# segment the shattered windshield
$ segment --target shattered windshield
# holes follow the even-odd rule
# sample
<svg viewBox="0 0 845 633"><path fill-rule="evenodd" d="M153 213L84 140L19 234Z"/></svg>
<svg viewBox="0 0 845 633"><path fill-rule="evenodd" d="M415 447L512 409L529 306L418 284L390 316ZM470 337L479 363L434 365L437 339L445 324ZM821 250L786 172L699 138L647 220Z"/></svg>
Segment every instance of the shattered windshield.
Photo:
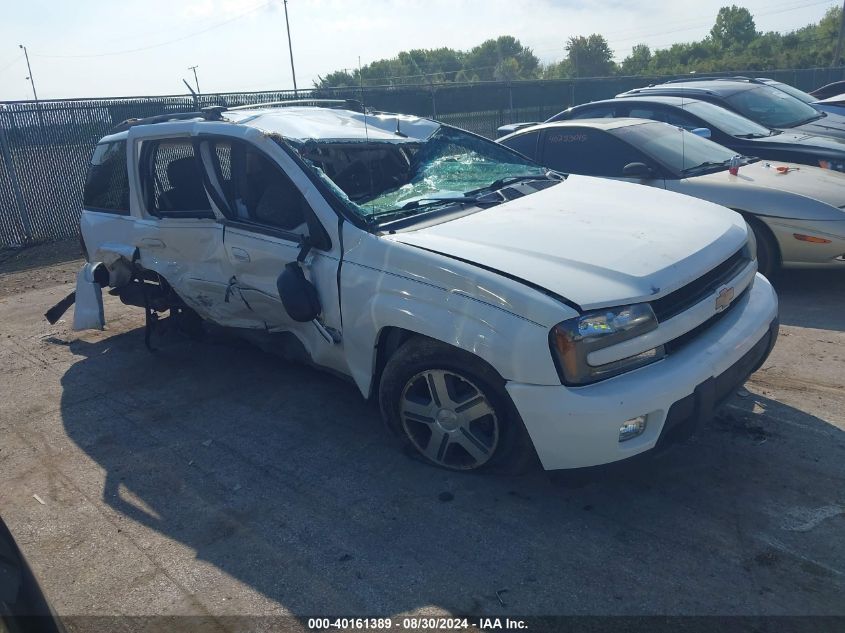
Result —
<svg viewBox="0 0 845 633"><path fill-rule="evenodd" d="M447 126L442 126L427 139L402 138L395 140L307 140L297 147L302 158L330 183L335 192L357 213L365 218L378 220L380 216L402 209L413 209L420 213L430 202L447 203L452 199L462 200L481 189L508 185L510 180L529 177L546 178L547 170L507 148L491 141Z"/></svg>

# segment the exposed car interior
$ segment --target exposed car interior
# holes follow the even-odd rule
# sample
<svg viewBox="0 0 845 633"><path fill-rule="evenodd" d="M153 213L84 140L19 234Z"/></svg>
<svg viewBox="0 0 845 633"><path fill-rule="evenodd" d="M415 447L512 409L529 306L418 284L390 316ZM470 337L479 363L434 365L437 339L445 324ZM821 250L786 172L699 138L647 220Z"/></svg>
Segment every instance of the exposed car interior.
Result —
<svg viewBox="0 0 845 633"><path fill-rule="evenodd" d="M171 140L153 141L144 144L141 157L141 169L144 197L148 211L154 215L164 217L193 217L198 216L211 217L211 207L203 186L201 168L195 157L193 145L190 140Z"/></svg>
<svg viewBox="0 0 845 633"><path fill-rule="evenodd" d="M248 144L227 140L222 140L214 142L214 152L209 152L228 208L223 211L239 221L249 222L293 232L303 232L308 212L308 206L302 193L271 159Z"/></svg>
<svg viewBox="0 0 845 633"><path fill-rule="evenodd" d="M395 189L409 182L412 176L412 158L418 148L417 144L405 143L350 143L306 143L300 151L301 156L318 167L343 190L350 199L356 202L370 199L384 192Z"/></svg>
<svg viewBox="0 0 845 633"><path fill-rule="evenodd" d="M202 183L198 166L194 157L185 157L170 161L166 166L167 181L170 187L158 197L158 209L165 211L210 209Z"/></svg>

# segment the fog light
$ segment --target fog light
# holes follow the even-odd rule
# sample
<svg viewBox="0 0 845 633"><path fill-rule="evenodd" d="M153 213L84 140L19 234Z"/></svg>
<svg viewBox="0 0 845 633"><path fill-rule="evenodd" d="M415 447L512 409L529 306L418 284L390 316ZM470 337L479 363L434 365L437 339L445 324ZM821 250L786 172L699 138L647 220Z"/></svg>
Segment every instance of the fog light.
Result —
<svg viewBox="0 0 845 633"><path fill-rule="evenodd" d="M640 435L645 431L647 418L647 415L642 415L628 420L620 427L619 434L619 442L623 442L634 438Z"/></svg>

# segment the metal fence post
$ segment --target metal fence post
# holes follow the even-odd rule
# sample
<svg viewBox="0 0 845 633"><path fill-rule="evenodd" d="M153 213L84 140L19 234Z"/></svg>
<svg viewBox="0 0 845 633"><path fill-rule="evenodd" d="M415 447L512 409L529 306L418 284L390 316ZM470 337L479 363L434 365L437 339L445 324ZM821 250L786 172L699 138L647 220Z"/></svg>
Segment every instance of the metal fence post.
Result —
<svg viewBox="0 0 845 633"><path fill-rule="evenodd" d="M510 119L509 123L513 123L514 116L513 109L514 111L513 100L513 89L512 85L510 81L508 81L507 90L508 88L509 106L509 117Z"/></svg>
<svg viewBox="0 0 845 633"><path fill-rule="evenodd" d="M432 108L432 118L437 119L436 93L433 83L430 83L431 100Z"/></svg>
<svg viewBox="0 0 845 633"><path fill-rule="evenodd" d="M25 201L21 190L4 127L0 126L0 150L2 152L12 186L14 195L25 237L25 241L28 242L32 240L32 230L29 216Z"/></svg>

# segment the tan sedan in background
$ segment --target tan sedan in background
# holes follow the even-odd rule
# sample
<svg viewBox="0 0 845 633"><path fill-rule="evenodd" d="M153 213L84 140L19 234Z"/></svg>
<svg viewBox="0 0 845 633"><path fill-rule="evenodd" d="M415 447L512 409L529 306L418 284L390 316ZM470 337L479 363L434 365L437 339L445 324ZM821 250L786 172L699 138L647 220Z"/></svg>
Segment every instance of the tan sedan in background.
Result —
<svg viewBox="0 0 845 633"><path fill-rule="evenodd" d="M630 181L686 194L728 207L741 213L752 228L757 239L760 270L769 276L780 267L803 268L845 268L845 174L814 167L769 161L736 155L733 151L695 134L668 124L633 118L605 118L557 122L524 128L498 141L554 170Z"/></svg>

